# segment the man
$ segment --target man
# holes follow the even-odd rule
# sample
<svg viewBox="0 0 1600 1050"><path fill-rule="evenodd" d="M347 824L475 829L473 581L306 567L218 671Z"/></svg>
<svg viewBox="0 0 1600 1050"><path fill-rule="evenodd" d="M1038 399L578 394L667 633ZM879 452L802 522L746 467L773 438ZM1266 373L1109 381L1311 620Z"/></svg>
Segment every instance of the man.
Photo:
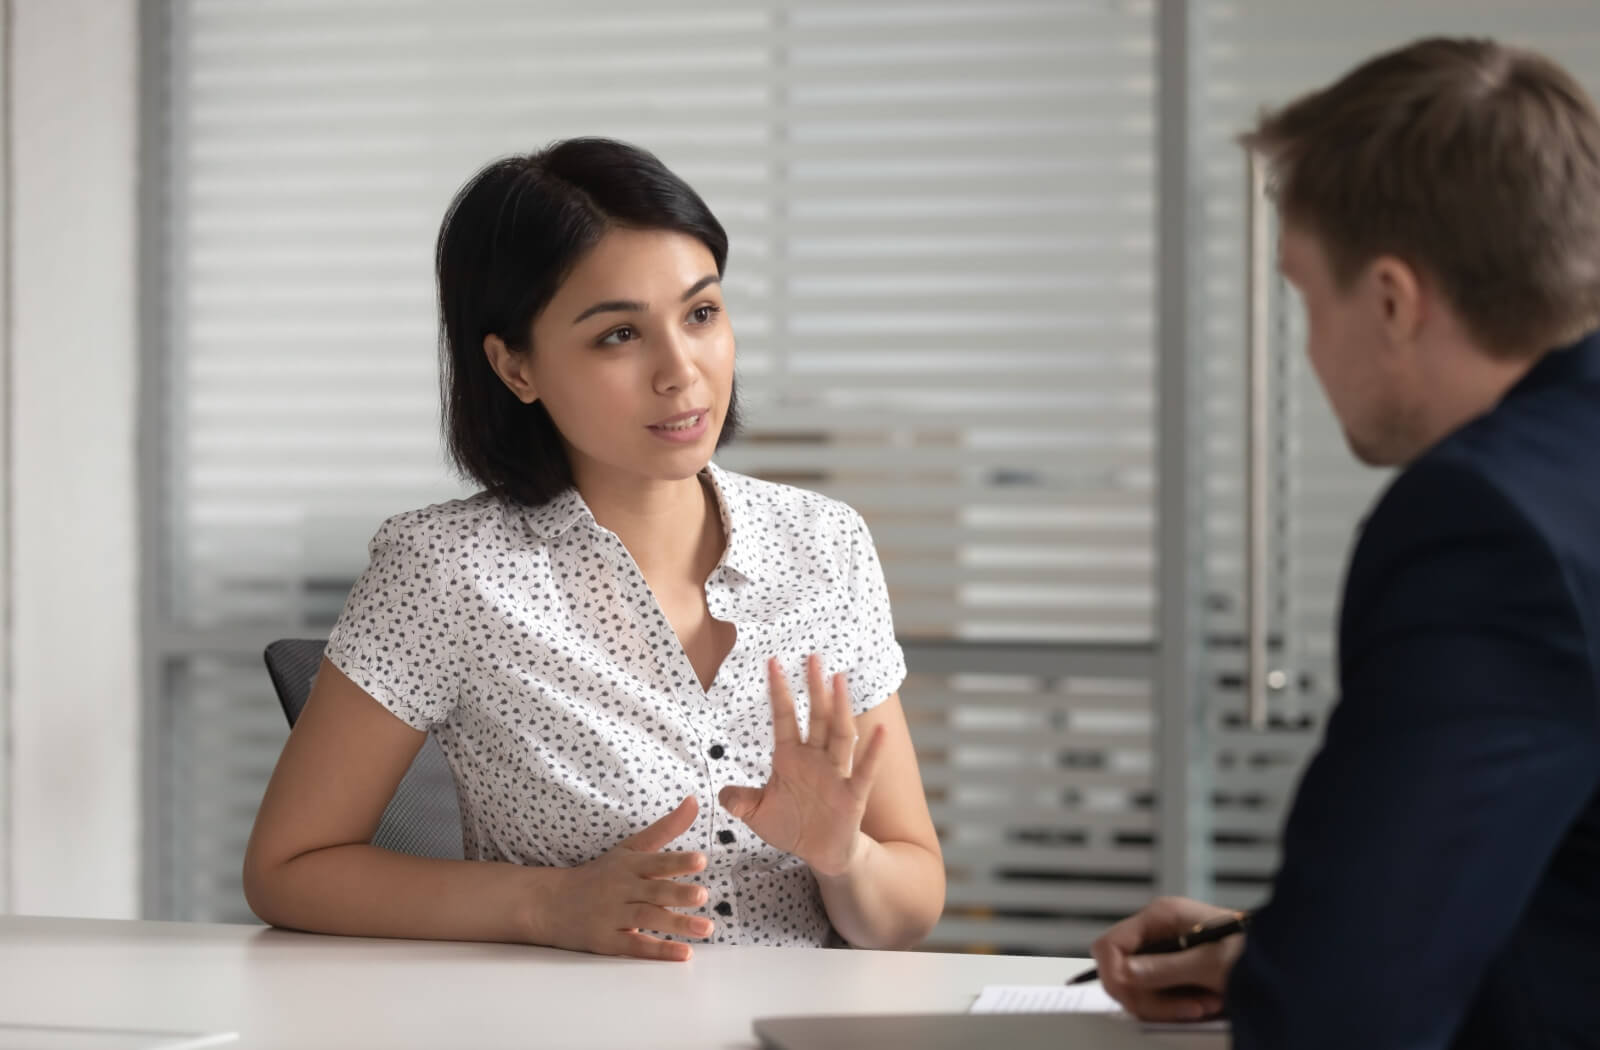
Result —
<svg viewBox="0 0 1600 1050"><path fill-rule="evenodd" d="M1281 221L1280 266L1307 306L1309 356L1356 455L1367 463L1405 467L1369 516L1349 564L1340 627L1341 698L1291 809L1272 898L1243 935L1177 954L1132 956L1133 948L1228 913L1180 898L1161 900L1110 930L1093 948L1106 988L1132 1011L1151 1020L1200 1016L1226 1008L1240 1050L1600 1047L1600 333L1600 118L1572 77L1542 57L1485 41L1427 40L1377 58L1265 120L1244 141L1270 164Z"/></svg>

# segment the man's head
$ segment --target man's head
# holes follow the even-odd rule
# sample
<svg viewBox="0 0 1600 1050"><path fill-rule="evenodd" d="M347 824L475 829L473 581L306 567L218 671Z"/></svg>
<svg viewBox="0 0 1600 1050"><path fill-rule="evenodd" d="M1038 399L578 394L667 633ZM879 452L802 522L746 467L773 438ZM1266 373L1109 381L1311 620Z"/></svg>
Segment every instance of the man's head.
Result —
<svg viewBox="0 0 1600 1050"><path fill-rule="evenodd" d="M1600 122L1592 102L1570 75L1540 55L1479 40L1429 39L1374 58L1328 87L1265 117L1243 141L1267 160L1281 219L1281 262L1285 275L1301 292L1307 308L1310 359L1357 455L1370 463L1402 464L1493 403L1541 354L1600 325Z"/></svg>

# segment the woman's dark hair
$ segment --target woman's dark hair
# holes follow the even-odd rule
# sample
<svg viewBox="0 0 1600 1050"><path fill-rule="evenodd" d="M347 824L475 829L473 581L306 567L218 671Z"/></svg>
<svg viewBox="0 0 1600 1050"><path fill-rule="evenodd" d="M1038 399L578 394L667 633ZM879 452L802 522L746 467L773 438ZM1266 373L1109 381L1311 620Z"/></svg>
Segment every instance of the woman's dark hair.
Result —
<svg viewBox="0 0 1600 1050"><path fill-rule="evenodd" d="M574 480L561 437L542 403L525 404L515 397L491 367L483 347L486 335L498 335L512 351L531 352L532 323L582 257L613 227L676 231L695 237L710 250L720 277L727 261L727 234L699 195L650 153L625 143L599 138L577 138L556 143L541 151L495 161L476 174L455 196L442 222L435 250L440 314L441 393L447 449L459 469L497 495L526 505L539 506L572 486ZM716 447L735 437L739 423L735 388Z"/></svg>

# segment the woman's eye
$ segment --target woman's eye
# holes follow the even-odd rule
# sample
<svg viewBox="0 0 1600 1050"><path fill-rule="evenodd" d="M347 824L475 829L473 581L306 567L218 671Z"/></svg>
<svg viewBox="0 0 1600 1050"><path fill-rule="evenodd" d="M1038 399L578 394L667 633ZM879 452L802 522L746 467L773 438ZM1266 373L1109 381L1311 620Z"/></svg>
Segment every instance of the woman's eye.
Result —
<svg viewBox="0 0 1600 1050"><path fill-rule="evenodd" d="M638 338L638 333L629 326L623 326L613 330L599 340L600 345L618 345Z"/></svg>
<svg viewBox="0 0 1600 1050"><path fill-rule="evenodd" d="M695 308L690 315L693 321L698 324L706 324L713 320L720 311L720 307L712 305L702 305Z"/></svg>

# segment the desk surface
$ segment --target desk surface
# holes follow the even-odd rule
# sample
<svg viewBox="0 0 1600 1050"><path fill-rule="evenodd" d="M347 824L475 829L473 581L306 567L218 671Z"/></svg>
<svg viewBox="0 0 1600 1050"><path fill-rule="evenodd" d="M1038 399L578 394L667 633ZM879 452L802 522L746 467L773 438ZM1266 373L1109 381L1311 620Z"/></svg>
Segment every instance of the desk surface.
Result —
<svg viewBox="0 0 1600 1050"><path fill-rule="evenodd" d="M703 945L686 965L618 959L525 946L322 937L253 926L41 918L0 916L0 1022L239 1032L239 1050L268 1047L574 1047L747 1050L755 1046L750 1025L756 1016L804 1013L964 1012L985 984L1052 984L1077 971L1082 960ZM1183 1036L1181 1045L1199 1050L1225 1045L1220 1037Z"/></svg>

